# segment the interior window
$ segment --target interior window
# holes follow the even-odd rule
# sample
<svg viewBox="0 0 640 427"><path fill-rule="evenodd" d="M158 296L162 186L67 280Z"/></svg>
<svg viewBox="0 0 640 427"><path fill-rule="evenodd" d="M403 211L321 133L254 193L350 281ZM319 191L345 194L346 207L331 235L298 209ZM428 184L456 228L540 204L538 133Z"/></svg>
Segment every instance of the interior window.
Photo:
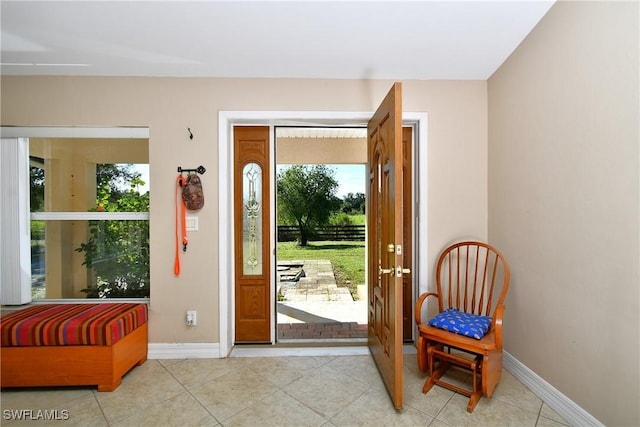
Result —
<svg viewBox="0 0 640 427"><path fill-rule="evenodd" d="M31 279L33 299L84 298L149 298L149 179L147 139L69 139L33 138L29 140L31 235Z"/></svg>

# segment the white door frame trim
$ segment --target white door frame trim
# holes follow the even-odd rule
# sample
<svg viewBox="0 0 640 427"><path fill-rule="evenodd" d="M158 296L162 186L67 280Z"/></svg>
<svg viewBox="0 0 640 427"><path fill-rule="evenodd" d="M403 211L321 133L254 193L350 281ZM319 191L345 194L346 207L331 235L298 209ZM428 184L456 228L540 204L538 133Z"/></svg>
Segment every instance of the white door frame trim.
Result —
<svg viewBox="0 0 640 427"><path fill-rule="evenodd" d="M233 151L232 128L237 125L284 126L365 126L374 112L303 111L220 111L218 115L218 141L219 227L218 270L219 296L219 341L220 357L227 357L232 350L234 333L234 310L233 285L234 277L233 254ZM415 146L416 157L415 180L418 191L415 192L416 221L414 234L419 237L421 228L426 230L427 218L426 199L427 181L426 173L421 174L418 165L427 165L427 113L403 113L403 121L416 124L417 135L415 140L421 142ZM421 261L427 257L418 257L420 253L427 253L427 239L417 239L416 251L416 283L420 283L419 276L421 271L429 271ZM418 208L422 199L426 201Z"/></svg>

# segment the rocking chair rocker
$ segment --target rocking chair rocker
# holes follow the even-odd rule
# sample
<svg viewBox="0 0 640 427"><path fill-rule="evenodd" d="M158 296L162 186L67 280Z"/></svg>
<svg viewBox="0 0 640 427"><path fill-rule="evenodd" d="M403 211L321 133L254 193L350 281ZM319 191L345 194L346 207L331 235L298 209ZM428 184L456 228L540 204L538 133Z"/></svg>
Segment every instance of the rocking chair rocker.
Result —
<svg viewBox="0 0 640 427"><path fill-rule="evenodd" d="M436 276L436 293L428 292L420 295L415 307L415 318L419 332L417 347L418 366L423 372L428 370L429 375L423 387L423 393L427 393L435 383L470 397L466 411L472 412L482 395L490 397L499 382L502 370L502 327L505 299L509 284L510 276L509 266L501 253L493 247L481 242L466 241L454 244L443 251L437 263ZM452 364L470 370L472 374L472 391L462 388L440 379ZM429 297L436 297L439 314L427 322L422 322L423 303Z"/></svg>

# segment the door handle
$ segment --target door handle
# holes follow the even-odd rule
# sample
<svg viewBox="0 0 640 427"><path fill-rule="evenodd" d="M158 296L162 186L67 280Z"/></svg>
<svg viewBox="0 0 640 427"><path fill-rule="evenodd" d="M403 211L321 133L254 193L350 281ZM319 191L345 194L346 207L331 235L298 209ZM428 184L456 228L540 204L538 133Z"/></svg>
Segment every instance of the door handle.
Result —
<svg viewBox="0 0 640 427"><path fill-rule="evenodd" d="M389 269L387 269L379 268L379 276L381 276L383 274L392 274L394 270L393 267Z"/></svg>
<svg viewBox="0 0 640 427"><path fill-rule="evenodd" d="M402 277L403 274L410 274L411 272L411 270L407 268L402 268L401 266L397 266L396 269L396 277Z"/></svg>

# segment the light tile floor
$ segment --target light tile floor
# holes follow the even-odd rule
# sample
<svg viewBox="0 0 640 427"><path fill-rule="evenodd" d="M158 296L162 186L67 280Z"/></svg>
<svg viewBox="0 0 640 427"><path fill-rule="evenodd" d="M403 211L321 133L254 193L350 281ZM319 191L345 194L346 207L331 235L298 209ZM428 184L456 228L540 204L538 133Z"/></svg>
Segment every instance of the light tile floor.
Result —
<svg viewBox="0 0 640 427"><path fill-rule="evenodd" d="M425 396L420 391L426 375L416 368L415 354L404 355L404 409L397 411L393 407L372 358L368 355L343 356L235 357L221 359L151 360L127 373L117 391L100 393L95 388L17 389L1 391L2 425L13 426L31 425L84 426L310 426L489 426L541 426L548 427L566 425L565 421L504 369L501 381L492 398L482 398L471 415L466 412L467 397L436 386ZM10 420L11 410L30 410L35 419L39 410L56 411L59 416L68 411L67 421ZM467 375L461 372L459 380L468 380Z"/></svg>

